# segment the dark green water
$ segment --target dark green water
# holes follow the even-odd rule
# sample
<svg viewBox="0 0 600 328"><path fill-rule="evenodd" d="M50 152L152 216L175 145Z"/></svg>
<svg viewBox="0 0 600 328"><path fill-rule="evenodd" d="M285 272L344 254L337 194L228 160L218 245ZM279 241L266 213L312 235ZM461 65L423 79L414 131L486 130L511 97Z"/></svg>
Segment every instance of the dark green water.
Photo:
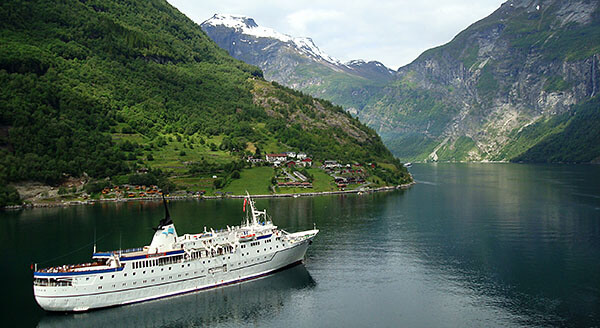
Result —
<svg viewBox="0 0 600 328"><path fill-rule="evenodd" d="M258 208L266 207L277 225L289 231L312 228L314 222L321 231L308 252L305 264L263 279L234 286L158 301L80 314L47 314L37 307L32 294L30 261L49 261L46 265L88 261L92 248L91 243L96 229L99 250L134 247L149 243L153 227L163 215L160 203L99 204L94 206L0 212L0 255L2 259L2 317L5 322L44 327L125 326L200 326L345 327L349 326L426 327L555 326L588 327L600 326L600 166L544 166L501 164L441 164L414 166L411 171L419 183L409 190L374 194L288 199L257 199ZM180 201L170 203L171 213L180 234L201 231L204 226L219 228L238 223L242 217L240 200ZM51 259L78 249L83 248L60 259Z"/></svg>

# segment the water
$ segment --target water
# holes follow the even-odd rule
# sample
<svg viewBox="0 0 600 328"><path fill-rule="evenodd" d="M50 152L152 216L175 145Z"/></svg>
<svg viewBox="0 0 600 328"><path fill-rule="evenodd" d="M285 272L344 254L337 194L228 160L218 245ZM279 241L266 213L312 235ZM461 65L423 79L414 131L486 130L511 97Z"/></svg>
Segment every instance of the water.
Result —
<svg viewBox="0 0 600 328"><path fill-rule="evenodd" d="M578 327L600 326L600 166L544 166L501 164L454 164L416 165L410 170L419 183L408 190L376 194L257 200L258 208L266 207L278 226L290 231L312 228L314 222L321 231L308 251L305 264L253 282L157 301L81 314L47 314L36 305L32 293L30 263L50 260L47 265L88 261L95 230L99 250L134 247L149 243L154 226L163 215L160 203L97 204L93 206L0 212L0 251L4 289L1 311L3 320L27 326L54 327L154 326L257 326L344 327L348 326L427 327L535 327L559 326ZM179 234L236 224L241 220L241 200L179 201L169 203Z"/></svg>

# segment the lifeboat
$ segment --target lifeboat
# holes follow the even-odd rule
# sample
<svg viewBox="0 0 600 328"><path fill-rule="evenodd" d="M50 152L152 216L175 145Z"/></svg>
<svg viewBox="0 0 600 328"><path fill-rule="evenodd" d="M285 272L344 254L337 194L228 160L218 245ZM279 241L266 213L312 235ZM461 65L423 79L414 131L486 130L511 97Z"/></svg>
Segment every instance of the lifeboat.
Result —
<svg viewBox="0 0 600 328"><path fill-rule="evenodd" d="M248 234L240 236L239 238L240 242L245 242L250 241L255 239L256 236L253 232L252 234Z"/></svg>

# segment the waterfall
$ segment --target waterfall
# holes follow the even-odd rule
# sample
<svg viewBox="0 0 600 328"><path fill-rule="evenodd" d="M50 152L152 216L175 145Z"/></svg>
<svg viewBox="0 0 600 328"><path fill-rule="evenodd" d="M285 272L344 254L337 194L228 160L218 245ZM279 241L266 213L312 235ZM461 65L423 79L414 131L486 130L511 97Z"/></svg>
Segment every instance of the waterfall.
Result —
<svg viewBox="0 0 600 328"><path fill-rule="evenodd" d="M594 55L593 58L591 70L591 74L592 90L591 97L594 97L596 93L596 87L597 83L596 78L596 67L597 63L596 59L597 55Z"/></svg>

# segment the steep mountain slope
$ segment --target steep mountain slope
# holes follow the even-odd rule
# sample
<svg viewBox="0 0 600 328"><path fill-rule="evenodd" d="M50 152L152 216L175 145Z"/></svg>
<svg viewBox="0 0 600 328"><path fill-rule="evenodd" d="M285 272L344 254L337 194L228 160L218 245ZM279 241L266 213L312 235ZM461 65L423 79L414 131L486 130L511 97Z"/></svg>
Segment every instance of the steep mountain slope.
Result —
<svg viewBox="0 0 600 328"><path fill-rule="evenodd" d="M560 120L562 124L543 123L556 116L565 113L577 114L576 110L571 109L572 105L586 102L600 91L600 15L597 1L549 1L515 0L506 2L490 16L472 25L447 44L427 51L410 64L399 69L396 80L384 88L379 95L372 97L359 116L362 121L375 128L395 154L405 159L434 160L518 160L547 161L551 159L519 155L564 129L570 124L578 124L579 120L572 121ZM600 134L596 134L594 141L599 142Z"/></svg>
<svg viewBox="0 0 600 328"><path fill-rule="evenodd" d="M232 161L243 155L250 144L255 148L306 151L316 156L358 161L380 161L398 164L374 132L331 103L264 81L260 69L232 58L207 37L198 26L163 0L95 1L60 2L39 0L35 1L5 1L0 4L0 177L0 184L15 181L32 180L55 184L69 176L78 177L85 174L97 178L126 174L141 166L154 166L152 159L171 138L183 139L188 150L206 149L208 161ZM218 157L203 140L220 140L222 150L235 155ZM187 158L174 164L184 166L200 158ZM170 163L160 168L169 169Z"/></svg>
<svg viewBox="0 0 600 328"><path fill-rule="evenodd" d="M356 60L344 63L326 54L317 47L310 38L298 37L293 37L259 25L251 18L243 16L216 14L201 24L202 29L221 47L234 57L250 64L259 66L265 73L265 78L299 90L307 92L314 96L322 97L345 107L351 112L355 113L362 108L372 91L383 87L384 83L393 79L394 72L378 62L365 62L361 60Z"/></svg>
<svg viewBox="0 0 600 328"><path fill-rule="evenodd" d="M203 29L222 47L238 58L261 67L267 78L330 100L344 107L378 132L395 155L405 160L459 161L503 161L512 160L543 161L583 161L581 156L569 156L570 149L591 149L586 160L600 158L600 153L593 151L592 141L600 143L600 134L590 129L593 125L582 126L593 138L579 138L569 144L570 148L544 148L544 152L536 151L523 155L537 145L547 144L559 135L566 137L574 134L561 134L566 128L574 132L584 120L572 119L600 89L600 17L598 1L530 0L512 0L505 3L491 15L475 23L460 33L449 43L425 52L410 64L399 69L392 79L384 70L375 73L378 63L341 64L326 56L314 56L296 47L291 37L274 37L275 32L258 34L261 29L249 18L216 16L202 24ZM370 65L369 73L357 72ZM548 149L553 149L561 154L550 154Z"/></svg>

